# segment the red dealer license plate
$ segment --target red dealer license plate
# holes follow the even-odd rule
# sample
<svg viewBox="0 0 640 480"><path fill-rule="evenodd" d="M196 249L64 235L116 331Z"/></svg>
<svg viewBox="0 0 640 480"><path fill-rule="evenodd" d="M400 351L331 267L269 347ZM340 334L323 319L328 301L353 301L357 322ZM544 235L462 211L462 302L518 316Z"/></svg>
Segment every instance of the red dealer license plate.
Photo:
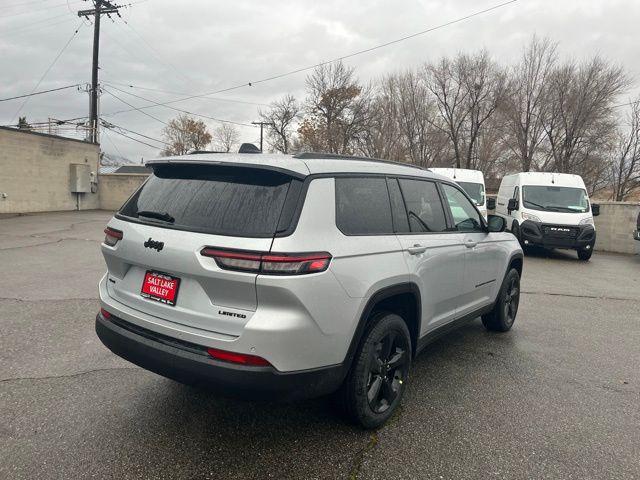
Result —
<svg viewBox="0 0 640 480"><path fill-rule="evenodd" d="M146 271L141 291L141 296L172 306L176 304L177 297L180 281L180 279L163 273L148 271Z"/></svg>

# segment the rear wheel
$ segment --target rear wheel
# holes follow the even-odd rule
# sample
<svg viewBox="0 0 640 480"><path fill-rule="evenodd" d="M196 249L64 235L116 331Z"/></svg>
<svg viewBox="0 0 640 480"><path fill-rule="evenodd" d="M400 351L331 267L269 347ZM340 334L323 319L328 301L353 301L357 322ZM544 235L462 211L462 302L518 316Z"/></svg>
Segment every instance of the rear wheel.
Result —
<svg viewBox="0 0 640 480"><path fill-rule="evenodd" d="M383 312L374 315L370 326L362 339L352 366L340 392L343 407L350 419L368 429L377 428L390 418L399 405L404 392L407 378L411 363L412 353L410 335L404 319L395 314Z"/></svg>
<svg viewBox="0 0 640 480"><path fill-rule="evenodd" d="M592 247L589 249L581 249L577 250L577 254L579 259L583 261L587 261L591 258L593 251Z"/></svg>
<svg viewBox="0 0 640 480"><path fill-rule="evenodd" d="M484 325L488 330L493 331L505 332L511 329L516 317L519 304L520 286L520 277L518 271L512 268L507 274L504 279L501 287L493 310L487 314L482 316L482 321Z"/></svg>

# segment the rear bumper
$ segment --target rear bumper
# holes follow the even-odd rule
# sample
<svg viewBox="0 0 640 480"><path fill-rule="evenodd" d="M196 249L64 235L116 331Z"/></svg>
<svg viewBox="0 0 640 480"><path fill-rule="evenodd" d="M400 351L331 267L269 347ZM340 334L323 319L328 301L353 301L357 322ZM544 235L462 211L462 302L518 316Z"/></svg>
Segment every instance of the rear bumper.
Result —
<svg viewBox="0 0 640 480"><path fill-rule="evenodd" d="M236 365L212 359L206 352L206 347L186 342L152 332L115 317L108 319L98 313L95 325L96 332L102 343L119 356L143 368L180 382L207 388L219 394L250 399L279 400L288 401L321 396L337 390L344 378L346 371L342 365L332 366L317 369L283 373L272 367L250 367Z"/></svg>
<svg viewBox="0 0 640 480"><path fill-rule="evenodd" d="M548 248L582 249L591 248L595 245L596 237L596 233L594 227L590 225L567 226L568 232L559 231L553 234L545 233L551 227L555 228L564 226L558 225L550 225L526 220L520 226L520 233L522 242L526 245L540 246Z"/></svg>

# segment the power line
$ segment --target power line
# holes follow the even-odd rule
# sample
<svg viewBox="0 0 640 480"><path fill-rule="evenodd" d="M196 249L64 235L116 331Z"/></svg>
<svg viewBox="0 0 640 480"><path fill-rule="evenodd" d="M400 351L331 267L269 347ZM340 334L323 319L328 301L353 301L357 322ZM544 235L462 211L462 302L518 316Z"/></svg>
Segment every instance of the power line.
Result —
<svg viewBox="0 0 640 480"><path fill-rule="evenodd" d="M105 89L103 89L104 91L118 100L126 105L130 106L133 109L128 111L138 111L143 114L165 125L168 125L168 123L144 111L140 108L136 107L133 105L122 99L109 90ZM109 115L114 115L112 114L107 114L104 116ZM116 87L112 87L110 88L114 88Z"/></svg>
<svg viewBox="0 0 640 480"><path fill-rule="evenodd" d="M108 127L114 127L127 132L133 134L140 136L149 140L155 141L166 145L170 146L171 144L162 140L154 138L126 128L112 123L105 120L101 118L101 122L103 126Z"/></svg>
<svg viewBox="0 0 640 480"><path fill-rule="evenodd" d="M115 143L106 132L109 130L105 131L103 135L109 142L114 148L117 151L118 155L124 158L126 158L122 153Z"/></svg>
<svg viewBox="0 0 640 480"><path fill-rule="evenodd" d="M58 4L39 9L33 9L21 12L5 15L1 15L0 18L6 18L18 16L35 13L65 6L69 5L66 2ZM70 3L75 4L84 3L81 1L75 1Z"/></svg>
<svg viewBox="0 0 640 480"><path fill-rule="evenodd" d="M252 125L250 124L221 119L206 115L196 113L164 104L120 89L112 85L109 87L118 91L145 101L152 103L153 105L142 107L135 107L129 104L134 109L140 111L146 108L150 108L156 106L162 106L169 109L183 113L212 120L217 122L233 124L235 125L252 127ZM110 116L126 112L131 110L124 110L122 111L113 112L103 115L106 116ZM109 91L105 89L105 91Z"/></svg>
<svg viewBox="0 0 640 480"><path fill-rule="evenodd" d="M487 8L418 32L387 42L326 61L303 67L294 70L257 80L249 81L241 84L214 91L201 94L192 95L170 101L156 104L164 106L185 101L196 98L200 98L230 91L259 84L278 79L306 71L325 65L360 55L408 40L452 25L506 6L516 2L519 0L510 0L500 4ZM152 108L152 106L148 106L140 108Z"/></svg>
<svg viewBox="0 0 640 480"><path fill-rule="evenodd" d="M82 84L74 84L62 87L36 92L34 92L27 94L1 99L0 98L0 102L8 101L38 95L44 94L52 92L59 91L80 86Z"/></svg>
<svg viewBox="0 0 640 480"><path fill-rule="evenodd" d="M76 29L72 35L45 71L31 92L32 95L37 89L46 76L56 63L59 59L83 26L83 23L81 22ZM28 102L32 96L27 96L24 101L20 106L13 116L10 123L13 123L14 120L19 114Z"/></svg>
<svg viewBox="0 0 640 480"><path fill-rule="evenodd" d="M125 134L115 129L110 128L104 125L103 124L104 127L113 132L118 134L131 140L150 147L155 149L162 150L162 147L160 147L156 145L152 145L143 141L136 139Z"/></svg>
<svg viewBox="0 0 640 480"><path fill-rule="evenodd" d="M182 92L178 92L162 89L139 86L126 83L108 80L104 83L107 85L111 84L116 85L127 87L135 89L177 95L189 95L188 93ZM268 104L227 98L217 97L200 97L208 100L220 101L258 106L263 106L267 107L271 105Z"/></svg>
<svg viewBox="0 0 640 480"><path fill-rule="evenodd" d="M65 14L58 15L51 17L43 19L22 25L20 27L7 30L3 30L3 33L6 34L15 32L19 32L24 30L28 30L35 26L55 20L64 17L68 20L66 21L72 20L72 18L69 18L68 13L63 13ZM59 21L55 23L60 23ZM39 27L43 28L44 26Z"/></svg>

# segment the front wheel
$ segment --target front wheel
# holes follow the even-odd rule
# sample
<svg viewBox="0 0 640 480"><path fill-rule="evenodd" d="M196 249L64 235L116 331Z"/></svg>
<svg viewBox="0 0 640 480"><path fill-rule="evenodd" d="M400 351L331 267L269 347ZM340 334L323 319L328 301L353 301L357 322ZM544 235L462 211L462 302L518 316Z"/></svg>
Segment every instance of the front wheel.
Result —
<svg viewBox="0 0 640 480"><path fill-rule="evenodd" d="M372 429L379 427L390 418L400 403L405 388L412 357L412 349L409 331L403 319L395 314L380 311L371 321L371 325L363 337L353 364L340 392L344 409L351 419L365 428Z"/></svg>
<svg viewBox="0 0 640 480"><path fill-rule="evenodd" d="M494 307L491 312L482 316L482 322L486 329L492 331L505 332L511 329L515 320L518 311L520 290L520 277L518 271L512 268L505 276Z"/></svg>
<svg viewBox="0 0 640 480"><path fill-rule="evenodd" d="M589 248L591 249L581 249L577 250L577 254L579 259L583 261L588 261L591 257L593 252L593 248Z"/></svg>

